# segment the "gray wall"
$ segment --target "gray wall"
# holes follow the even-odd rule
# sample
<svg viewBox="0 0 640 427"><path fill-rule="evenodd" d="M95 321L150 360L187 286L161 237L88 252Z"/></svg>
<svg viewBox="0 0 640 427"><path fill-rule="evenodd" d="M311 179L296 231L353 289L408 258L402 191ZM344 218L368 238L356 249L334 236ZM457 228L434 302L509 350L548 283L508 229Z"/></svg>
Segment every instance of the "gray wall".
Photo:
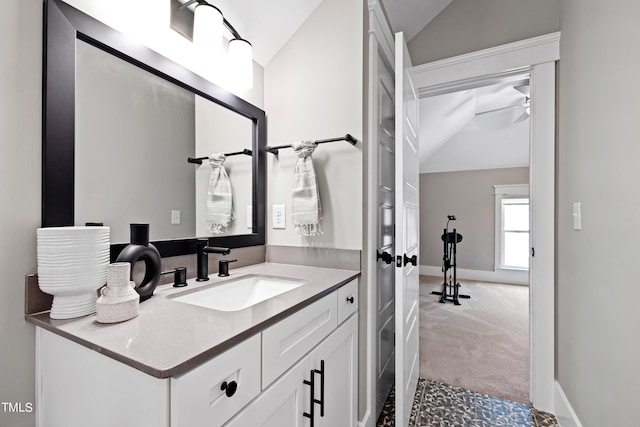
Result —
<svg viewBox="0 0 640 427"><path fill-rule="evenodd" d="M558 31L560 29L559 20L560 0L454 0L443 11L411 40L408 45L413 64L417 65L528 38Z"/></svg>
<svg viewBox="0 0 640 427"><path fill-rule="evenodd" d="M23 320L24 274L35 272L35 231L40 224L41 134L42 0L5 0L0 15L0 50L2 57L0 64L0 153L0 198L2 205L0 212L0 270L4 275L0 289L0 402L35 403L34 379L34 327ZM0 406L0 425L9 427L18 426L33 426L35 422L34 413L6 413Z"/></svg>
<svg viewBox="0 0 640 427"><path fill-rule="evenodd" d="M493 271L495 246L494 241L495 216L494 211L494 185L509 184L527 184L529 180L529 167L513 168L420 174L420 264L430 266L441 266L444 246L441 237L446 224L448 214L455 214L458 220L450 222L449 229L457 228L458 233L463 234L463 241L457 246L458 268L476 270Z"/></svg>
<svg viewBox="0 0 640 427"><path fill-rule="evenodd" d="M640 36L640 3L635 0L562 0L561 49L559 80L559 118L557 223L557 379L585 427L638 425L637 407L640 394L640 298L638 250L640 231L640 198L638 194L640 146L638 139L640 132L637 101L640 90L634 83L640 66L640 50L636 47ZM572 202L582 202L582 231L572 230Z"/></svg>
<svg viewBox="0 0 640 427"><path fill-rule="evenodd" d="M363 4L361 0L324 0L274 57L265 68L265 105L268 123L267 130L269 145L290 144L297 140L313 140L338 137L349 133L361 141L363 129L363 68ZM322 235L311 237L299 236L291 224L291 186L296 157L291 149L281 150L278 158L268 153L267 162L267 241L270 245L319 247L360 250L362 246L362 143L353 146L343 141L319 146L313 155L322 206ZM272 204L286 204L286 229L272 229L271 224Z"/></svg>

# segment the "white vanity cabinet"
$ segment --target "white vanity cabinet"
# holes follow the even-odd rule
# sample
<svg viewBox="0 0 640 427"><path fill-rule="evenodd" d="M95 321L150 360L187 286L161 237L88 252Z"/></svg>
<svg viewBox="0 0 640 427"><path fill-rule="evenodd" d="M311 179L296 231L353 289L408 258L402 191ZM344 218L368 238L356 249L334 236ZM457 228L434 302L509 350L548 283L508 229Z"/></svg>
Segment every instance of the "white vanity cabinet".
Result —
<svg viewBox="0 0 640 427"><path fill-rule="evenodd" d="M310 426L344 427L355 426L357 422L357 316L352 316L293 367L262 392L260 396L228 423L228 427L264 427L281 426L285 427Z"/></svg>
<svg viewBox="0 0 640 427"><path fill-rule="evenodd" d="M228 349L207 361L171 378L157 378L42 328L37 328L36 379L36 420L39 427L72 427L76 426L171 427L225 426L236 427L272 426L293 427L353 427L357 425L357 390L358 278Z"/></svg>

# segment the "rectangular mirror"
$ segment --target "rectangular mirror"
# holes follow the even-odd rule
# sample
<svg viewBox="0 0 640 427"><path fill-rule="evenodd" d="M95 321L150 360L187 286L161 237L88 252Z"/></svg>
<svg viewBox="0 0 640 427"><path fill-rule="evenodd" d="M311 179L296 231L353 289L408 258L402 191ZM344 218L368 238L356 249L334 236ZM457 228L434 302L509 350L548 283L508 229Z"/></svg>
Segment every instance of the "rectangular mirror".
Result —
<svg viewBox="0 0 640 427"><path fill-rule="evenodd" d="M46 14L43 167L43 226L80 225L89 222L101 222L111 227L112 258L129 242L129 223L150 223L151 239L164 257L195 252L195 238L209 238L211 244L236 247L264 244L265 117L263 111L154 52L129 40L124 36L59 0L47 0ZM206 229L207 197L211 167L206 159L199 165L186 162L189 157L206 157L212 153L242 153L226 157L224 165L232 185L235 218L221 234L213 234Z"/></svg>

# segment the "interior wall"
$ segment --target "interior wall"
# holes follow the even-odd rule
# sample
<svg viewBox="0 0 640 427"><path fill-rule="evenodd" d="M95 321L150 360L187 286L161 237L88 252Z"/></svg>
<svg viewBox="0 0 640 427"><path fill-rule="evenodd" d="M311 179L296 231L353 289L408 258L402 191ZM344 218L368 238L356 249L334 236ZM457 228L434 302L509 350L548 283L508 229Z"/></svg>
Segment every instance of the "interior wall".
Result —
<svg viewBox="0 0 640 427"><path fill-rule="evenodd" d="M559 11L561 2L557 0L453 0L445 9L414 37L409 41L408 45L413 64L417 65L529 38L559 31L560 27Z"/></svg>
<svg viewBox="0 0 640 427"><path fill-rule="evenodd" d="M455 228L464 238L457 246L458 268L493 272L495 248L495 208L494 185L511 184L529 184L529 167L466 171L420 174L420 254L421 266L442 266L443 244L441 238L449 214L456 215L457 220L449 222L449 230Z"/></svg>
<svg viewBox="0 0 640 427"><path fill-rule="evenodd" d="M0 63L0 142L2 154L0 158L0 200L4 201L0 214L0 267L4 275L0 291L0 402L21 403L24 410L28 402L35 406L34 348L35 342L34 327L23 320L24 275L36 271L35 240L36 228L40 226L41 168L41 138L42 0L5 0L0 15L0 49L3 59ZM9 412L2 405L0 409L0 425L11 427L26 427L35 425L34 412Z"/></svg>
<svg viewBox="0 0 640 427"><path fill-rule="evenodd" d="M337 137L349 133L361 141L363 129L362 93L363 89L362 63L363 57L363 21L362 2L358 0L324 0L314 12L265 68L265 109L267 113L269 145L286 145L298 140L313 140ZM343 141L319 145L313 155L320 192L323 218L321 224L323 235L306 238L297 234L291 223L291 188L296 157L291 149L282 149L278 157L268 154L267 241L269 245L304 246L362 250L362 143L353 146ZM286 229L272 229L272 204L286 204Z"/></svg>
<svg viewBox="0 0 640 427"><path fill-rule="evenodd" d="M636 104L640 90L633 82L640 66L640 50L630 47L630 41L640 40L640 3L633 0L563 0L561 4L561 58L559 72L559 123L557 219L557 338L556 377L584 427L637 425L637 399L640 394L640 337L639 333L640 315L637 304L640 299L638 249L640 199L637 192L640 124L637 118L638 108ZM582 203L582 231L573 230L572 205L575 201Z"/></svg>

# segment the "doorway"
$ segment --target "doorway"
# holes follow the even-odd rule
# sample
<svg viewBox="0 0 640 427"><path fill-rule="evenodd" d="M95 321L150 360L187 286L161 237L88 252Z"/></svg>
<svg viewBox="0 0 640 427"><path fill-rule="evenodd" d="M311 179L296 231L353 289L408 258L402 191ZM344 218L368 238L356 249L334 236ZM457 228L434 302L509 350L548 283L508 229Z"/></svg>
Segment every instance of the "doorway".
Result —
<svg viewBox="0 0 640 427"><path fill-rule="evenodd" d="M420 100L420 227L421 253L420 310L420 377L455 386L524 403L529 401L529 317L528 294L529 240L529 74L525 73L469 88L429 96ZM455 258L450 257L455 242L444 243L446 232L456 232ZM456 298L454 284L459 284L460 299ZM444 292L448 297L432 294Z"/></svg>
<svg viewBox="0 0 640 427"><path fill-rule="evenodd" d="M555 131L555 63L559 58L559 32L427 64L413 67L414 82L422 97L458 89L464 89L499 81L503 78L529 72L531 101L530 108L530 165L529 176L531 208L530 222L532 233L530 237L529 301L530 315L530 375L529 398L536 408L549 412L553 411L554 391L554 347L555 343L554 316L554 255Z"/></svg>
<svg viewBox="0 0 640 427"><path fill-rule="evenodd" d="M554 185L555 121L555 63L559 58L559 33L547 35L437 62L413 67L412 73L415 85L421 97L458 89L464 89L476 86L481 82L489 83L515 74L529 73L531 88L531 137L529 182L531 186L530 198L534 207L531 213L532 234L530 239L531 250L529 278L530 336L530 379L529 396L535 407L544 411L552 411L554 395ZM373 425L375 421L375 401L376 397L375 362L377 343L375 328L374 310L369 310L367 317L367 379L366 391L367 411L363 414L363 425ZM378 231L375 227L377 213L371 210L365 219L367 226L367 240L363 257L363 272L370 286L367 298L369 307L376 307L376 295L372 285L376 280L376 249L374 243ZM378 28L370 31L369 68L371 74L379 55L392 56L383 31ZM370 177L376 177L379 170L377 158L370 154L367 158L368 174L367 193L371 201L375 186ZM375 121L372 114L374 103L370 102L369 121L370 139L375 132L371 129ZM376 99L371 84L375 79L370 78L370 100Z"/></svg>

